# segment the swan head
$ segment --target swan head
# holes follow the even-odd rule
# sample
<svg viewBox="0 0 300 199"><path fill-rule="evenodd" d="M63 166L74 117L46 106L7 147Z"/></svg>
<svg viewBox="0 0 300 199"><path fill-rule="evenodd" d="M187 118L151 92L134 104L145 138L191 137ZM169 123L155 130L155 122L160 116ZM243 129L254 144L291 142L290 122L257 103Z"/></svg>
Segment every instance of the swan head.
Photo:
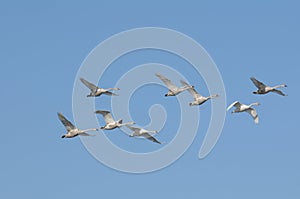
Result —
<svg viewBox="0 0 300 199"><path fill-rule="evenodd" d="M105 126L103 126L99 128L102 130L105 129Z"/></svg>
<svg viewBox="0 0 300 199"><path fill-rule="evenodd" d="M123 122L123 120L121 119L117 121L117 124L122 124Z"/></svg>
<svg viewBox="0 0 300 199"><path fill-rule="evenodd" d="M258 91L254 91L253 94L264 94L266 93L262 90L256 90Z"/></svg>
<svg viewBox="0 0 300 199"><path fill-rule="evenodd" d="M62 135L61 138L65 138L65 135Z"/></svg>
<svg viewBox="0 0 300 199"><path fill-rule="evenodd" d="M190 101L189 106L193 106L193 103L191 102Z"/></svg>
<svg viewBox="0 0 300 199"><path fill-rule="evenodd" d="M176 95L172 92L170 91L166 93L165 96L165 97L170 96L174 96Z"/></svg>

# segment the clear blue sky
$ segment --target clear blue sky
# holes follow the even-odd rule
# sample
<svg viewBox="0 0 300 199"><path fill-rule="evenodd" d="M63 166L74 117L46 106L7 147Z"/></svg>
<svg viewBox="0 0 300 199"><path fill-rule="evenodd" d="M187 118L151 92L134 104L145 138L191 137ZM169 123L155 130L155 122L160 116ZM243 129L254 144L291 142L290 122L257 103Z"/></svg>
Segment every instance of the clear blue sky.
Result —
<svg viewBox="0 0 300 199"><path fill-rule="evenodd" d="M286 198L295 199L300 197L299 183L300 177L300 137L298 124L299 120L298 108L299 91L299 59L300 49L299 2L295 1L259 1L243 2L242 1L191 1L184 3L175 3L171 1L150 1L146 2L134 1L119 2L113 1L53 1L49 2L33 1L6 1L1 3L0 11L1 65L0 81L1 94L0 185L0 198L123 198L215 198L242 199L265 198L279 199ZM155 26L169 28L179 31L193 38L207 50L217 65L222 75L226 88L228 104L236 100L246 103L258 101L263 105L258 108L261 120L259 125L255 125L250 117L245 114L227 116L222 135L212 153L203 160L198 160L198 151L203 139L206 127L200 130L193 144L179 160L165 169L152 173L136 175L119 172L102 165L86 151L79 138L71 139L60 139L65 130L57 118L56 112L61 111L72 121L72 90L77 71L88 53L99 43L112 35L128 29L147 26ZM289 87L283 90L290 96L284 97L273 94L262 96L254 96L250 93L256 89L249 79L252 75L268 84L286 83ZM153 54L154 61L160 61L159 52L145 52L144 56L130 55L122 60L126 66L150 62ZM132 114L139 124L144 125L149 122L147 114L133 110ZM204 123L208 120L210 112L210 103L206 103L201 113ZM128 139L116 131L107 136L116 142ZM153 144L142 140L133 140L152 150ZM170 139L170 135L161 133L158 137L161 141ZM203 94L208 94L204 87L203 81L199 80L197 87L203 89ZM142 92L136 92L136 99L143 99ZM176 65L176 58L167 63ZM135 105L143 110L143 104ZM166 104L166 99L162 98L161 102ZM166 91L160 87L160 92Z"/></svg>

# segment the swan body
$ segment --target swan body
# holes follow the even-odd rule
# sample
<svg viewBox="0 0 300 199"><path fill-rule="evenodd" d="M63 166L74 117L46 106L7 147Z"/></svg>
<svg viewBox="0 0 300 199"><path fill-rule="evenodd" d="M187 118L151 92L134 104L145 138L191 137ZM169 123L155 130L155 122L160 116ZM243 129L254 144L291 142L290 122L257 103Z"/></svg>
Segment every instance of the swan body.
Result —
<svg viewBox="0 0 300 199"><path fill-rule="evenodd" d="M250 78L253 83L258 89L258 90L253 92L253 94L266 94L270 92L273 92L283 96L288 96L281 91L276 88L280 88L287 87L287 85L285 84L283 84L271 87L272 86L268 86L254 78L255 77L252 77Z"/></svg>
<svg viewBox="0 0 300 199"><path fill-rule="evenodd" d="M194 106L203 104L204 103L210 99L215 98L220 96L217 94L212 95L207 97L203 96L196 91L194 87L189 85L189 84L182 80L181 79L181 84L186 87L190 86L191 87L187 89L192 96L193 96L194 100L193 102L189 103L190 106Z"/></svg>
<svg viewBox="0 0 300 199"><path fill-rule="evenodd" d="M118 128L122 126L127 125L136 124L133 122L123 123L122 119L115 121L112 116L110 112L108 111L102 110L98 110L94 112L97 114L101 114L104 118L106 125L100 128L100 129L107 130L112 130L116 128Z"/></svg>
<svg viewBox="0 0 300 199"><path fill-rule="evenodd" d="M257 106L261 104L259 103L253 103L249 105L241 104L240 102L236 101L232 103L227 109L227 111L231 109L233 106L237 108L235 109L230 113L246 112L247 112L251 115L254 120L254 121L257 125L259 122L259 118L257 112L253 107L253 106Z"/></svg>
<svg viewBox="0 0 300 199"><path fill-rule="evenodd" d="M68 120L60 113L57 113L59 119L65 127L67 131L67 133L61 136L63 137L60 138L72 138L78 136L78 135L83 136L91 136L91 135L86 133L86 132L93 131L98 131L98 129L94 128L91 129L81 130L77 128Z"/></svg>
<svg viewBox="0 0 300 199"><path fill-rule="evenodd" d="M161 142L160 142L149 133L155 133L156 135L157 131L150 131L145 129L134 127L127 125L125 126L134 132L129 136L132 137L139 137L141 136L151 141L156 143L161 144Z"/></svg>
<svg viewBox="0 0 300 199"><path fill-rule="evenodd" d="M169 96L175 96L184 91L192 87L193 86L187 85L189 86L178 87L174 85L171 81L172 80L167 79L167 78L157 73L155 75L166 85L169 90L165 95L166 97Z"/></svg>
<svg viewBox="0 0 300 199"><path fill-rule="evenodd" d="M103 94L112 96L116 96L118 95L109 91L113 90L121 90L118 88L109 88L103 89L105 88L100 88L97 86L89 82L83 78L80 78L81 82L87 87L90 89L90 94L86 96L89 97L94 97L101 96Z"/></svg>

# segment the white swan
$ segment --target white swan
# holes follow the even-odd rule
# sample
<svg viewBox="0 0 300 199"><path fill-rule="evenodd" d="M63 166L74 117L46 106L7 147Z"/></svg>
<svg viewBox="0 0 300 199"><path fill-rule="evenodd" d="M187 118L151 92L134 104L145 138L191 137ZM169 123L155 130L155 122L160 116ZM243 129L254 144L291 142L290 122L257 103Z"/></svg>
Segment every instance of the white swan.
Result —
<svg viewBox="0 0 300 199"><path fill-rule="evenodd" d="M98 131L98 129L94 128L91 129L81 130L77 128L68 120L60 113L57 113L60 120L65 127L67 131L67 133L61 136L63 137L60 138L72 138L78 136L78 135L83 136L91 136L91 135L86 133L86 132L93 131Z"/></svg>
<svg viewBox="0 0 300 199"><path fill-rule="evenodd" d="M253 94L266 94L270 92L273 92L283 96L288 96L281 91L276 89L278 88L287 87L287 85L285 84L283 84L271 87L272 86L267 86L263 83L259 81L253 77L250 78L251 80L258 89L257 91L253 92Z"/></svg>
<svg viewBox="0 0 300 199"><path fill-rule="evenodd" d="M261 104L259 103L253 103L249 105L241 104L240 102L236 101L230 105L227 109L227 111L233 107L234 106L237 108L230 113L234 113L243 112L245 111L249 113L253 118L255 123L258 124L259 122L259 120L258 115L256 111L252 106L257 106Z"/></svg>
<svg viewBox="0 0 300 199"><path fill-rule="evenodd" d="M191 86L188 90L191 95L193 96L194 100L194 101L188 104L191 106L204 104L207 100L218 97L220 96L217 94L212 95L207 97L205 97L201 95L195 90L193 86ZM181 81L182 85L185 86L190 86L189 84L182 80Z"/></svg>
<svg viewBox="0 0 300 199"><path fill-rule="evenodd" d="M192 87L192 86L189 85L189 86L178 87L174 85L171 81L172 80L170 80L163 76L157 73L155 75L163 81L163 82L167 87L169 90L167 94L164 95L167 96L175 96L184 91Z"/></svg>
<svg viewBox="0 0 300 199"><path fill-rule="evenodd" d="M118 88L111 88L103 89L105 88L100 88L84 79L85 78L80 78L81 82L91 90L90 94L86 96L89 97L95 97L99 96L103 94L112 96L116 96L118 95L109 91L112 90L121 90Z"/></svg>
<svg viewBox="0 0 300 199"><path fill-rule="evenodd" d="M160 142L151 135L150 133L155 133L156 135L157 131L150 131L145 129L134 127L127 125L125 126L134 132L130 135L130 137L134 137L138 136L137 137L141 136L151 141L156 143L161 144L161 142Z"/></svg>
<svg viewBox="0 0 300 199"><path fill-rule="evenodd" d="M114 120L110 112L108 111L102 110L98 110L94 112L97 114L101 114L103 116L106 123L107 124L99 129L108 130L110 130L121 127L122 126L131 124L135 124L134 122L122 123L123 122L122 119L121 119L117 121Z"/></svg>

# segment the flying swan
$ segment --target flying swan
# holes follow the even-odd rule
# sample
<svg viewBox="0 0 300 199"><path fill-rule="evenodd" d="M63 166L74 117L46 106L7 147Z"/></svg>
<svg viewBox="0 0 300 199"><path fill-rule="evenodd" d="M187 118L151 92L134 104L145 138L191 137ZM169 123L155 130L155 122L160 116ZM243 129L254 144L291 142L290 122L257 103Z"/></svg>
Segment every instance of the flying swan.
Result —
<svg viewBox="0 0 300 199"><path fill-rule="evenodd" d="M172 80L170 80L163 76L157 73L155 74L160 80L161 78L161 82L162 80L163 82L167 87L169 89L168 93L165 94L165 96L175 96L184 91L192 87L193 86L187 85L189 86L178 87L174 85L171 81Z"/></svg>
<svg viewBox="0 0 300 199"><path fill-rule="evenodd" d="M122 119L115 121L112 116L110 112L108 111L102 110L98 110L94 112L97 114L101 114L103 116L106 123L107 124L99 129L108 130L110 130L121 127L121 126L135 124L134 122L123 123Z"/></svg>
<svg viewBox="0 0 300 199"><path fill-rule="evenodd" d="M215 98L220 96L217 94L212 95L207 97L205 97L198 93L193 86L191 86L187 83L185 81L181 80L181 84L184 86L190 86L190 88L188 88L189 93L193 96L194 100L194 101L188 104L191 106L200 105L204 103L210 99Z"/></svg>
<svg viewBox="0 0 300 199"><path fill-rule="evenodd" d="M161 142L160 142L151 135L150 133L157 133L157 131L150 131L145 129L134 127L127 125L125 126L134 132L129 136L132 137L137 137L141 136L151 141L156 143L161 144Z"/></svg>
<svg viewBox="0 0 300 199"><path fill-rule="evenodd" d="M249 113L253 118L255 123L258 124L259 122L259 120L258 115L256 111L252 106L259 106L260 104L256 102L257 103L253 103L249 105L241 104L240 102L236 101L232 103L227 109L227 111L233 107L233 106L237 108L235 109L230 113L246 112L245 111Z"/></svg>
<svg viewBox="0 0 300 199"><path fill-rule="evenodd" d="M253 77L250 78L251 80L258 89L257 91L253 92L253 94L266 94L270 92L273 92L283 96L288 96L281 91L276 89L278 88L287 87L287 85L285 84L283 84L271 87L272 86L267 86L263 83L259 81Z"/></svg>
<svg viewBox="0 0 300 199"><path fill-rule="evenodd" d="M105 88L100 88L97 86L89 82L83 78L80 78L81 81L84 85L90 89L90 94L86 96L89 97L95 97L99 96L103 94L112 96L116 96L118 95L109 91L113 90L121 90L118 88L111 88L103 89Z"/></svg>
<svg viewBox="0 0 300 199"><path fill-rule="evenodd" d="M61 136L63 137L60 138L72 138L78 136L78 135L83 136L93 136L85 132L94 131L98 131L98 129L94 128L91 129L81 130L77 128L68 120L60 113L57 113L59 119L65 127L67 131L67 133Z"/></svg>

